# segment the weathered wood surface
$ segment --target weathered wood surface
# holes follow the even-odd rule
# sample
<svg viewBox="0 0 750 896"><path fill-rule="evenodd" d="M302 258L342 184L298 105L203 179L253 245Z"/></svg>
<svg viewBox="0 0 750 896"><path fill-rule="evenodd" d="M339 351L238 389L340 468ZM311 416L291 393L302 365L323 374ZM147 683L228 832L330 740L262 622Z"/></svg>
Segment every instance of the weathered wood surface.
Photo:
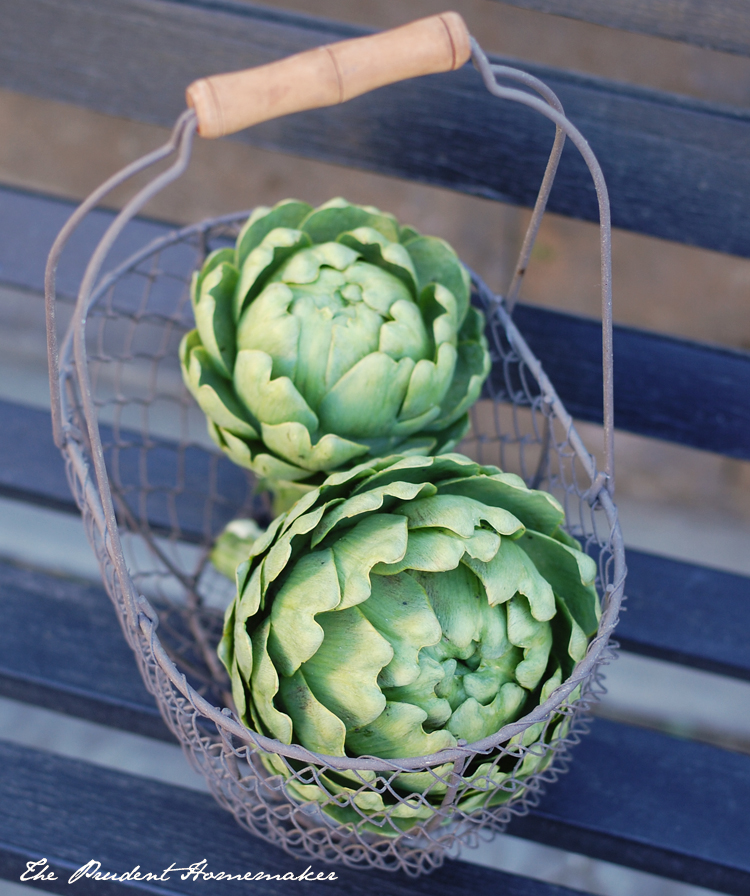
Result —
<svg viewBox="0 0 750 896"><path fill-rule="evenodd" d="M625 650L722 674L750 680L750 654L745 633L750 629L750 581L747 577L634 550L627 549L628 576L626 582L627 601L615 636Z"/></svg>
<svg viewBox="0 0 750 896"><path fill-rule="evenodd" d="M185 85L204 75L262 64L323 43L364 33L361 29L227 0L209 3L192 0L112 0L104 5L93 0L0 0L0 15L13 23L13 39L0 43L0 87L169 127L184 108ZM526 66L558 91L567 111L600 158L611 194L615 226L738 255L750 256L750 206L743 198L750 194L750 113L536 66ZM552 125L529 111L491 98L471 66L457 72L427 77L388 87L334 108L301 113L242 132L238 138L264 147L352 166L523 205L533 203L552 138ZM571 145L565 152L548 208L556 212L588 220L596 219L596 203L587 170ZM39 34L54 34L54 41L39 42Z"/></svg>
<svg viewBox="0 0 750 896"><path fill-rule="evenodd" d="M745 0L659 0L500 0L508 5L544 12L623 30L641 33L691 44L701 47L743 55L750 55L750 10Z"/></svg>
<svg viewBox="0 0 750 896"><path fill-rule="evenodd" d="M591 731L576 748L572 769L551 787L538 808L511 823L512 834L738 896L745 896L750 886L749 821L745 809L750 796L750 757L603 720L596 720ZM55 891L61 892L71 871L94 857L107 869L125 871L140 863L143 870L162 869L173 861L183 866L207 857L211 870L290 870L300 864L243 833L209 796L99 768L0 742L0 796L4 810L0 820L0 876L16 877L24 856L45 857L66 876ZM443 870L415 882L370 871L365 874L336 869L340 879L331 892L387 894L428 893L439 896L475 890L516 894L562 894L568 891L510 879L496 871L449 862ZM210 884L195 888L195 892L216 892ZM168 891L181 892L175 879ZM230 893L236 885L222 882Z"/></svg>
<svg viewBox="0 0 750 896"><path fill-rule="evenodd" d="M740 458L750 459L750 353L709 346L625 327L615 327L615 421L618 428ZM569 411L581 420L601 421L601 338L597 321L521 304L514 313L517 324L544 366ZM47 252L57 232L74 208L73 204L9 188L0 188L0 283L41 292ZM66 296L75 295L81 273L111 213L100 210L75 236L61 262L58 275L59 291ZM11 489L26 477L33 491L36 484L28 477L27 448L18 436L37 411L7 407L8 428L0 431L0 441L8 458L15 458L14 466L0 472L0 489ZM112 266L171 228L167 224L137 219L113 252ZM46 439L32 450L49 457L50 475L57 464L51 442ZM46 490L64 502L69 501L65 487Z"/></svg>
<svg viewBox="0 0 750 896"><path fill-rule="evenodd" d="M0 695L132 732L171 741L173 737L164 724L153 699L144 686L134 658L121 632L110 600L101 586L21 568L8 563L0 563Z"/></svg>
<svg viewBox="0 0 750 896"><path fill-rule="evenodd" d="M140 678L133 659L121 633L114 610L102 587L0 562L0 695L155 737L170 738ZM750 579L634 551L628 551L629 574L627 607L616 633L626 650L750 681L750 663L745 634L750 628L750 607L746 601Z"/></svg>
<svg viewBox="0 0 750 896"><path fill-rule="evenodd" d="M86 896L127 896L131 894L230 894L263 893L272 896L318 892L362 896L459 896L467 892L503 893L507 896L576 896L574 891L463 862L450 861L433 875L414 880L403 875L369 870L365 873L310 860L294 859L275 847L248 835L209 795L131 776L0 741L0 877L17 881L27 862L45 857L57 881L30 883L33 887L64 894L74 891ZM78 867L93 859L102 862L101 870L121 874L136 868L159 875L171 864L182 869L206 859L206 871L232 873L302 874L309 866L316 873L337 875L335 880L313 883L266 880L256 882L181 880L181 873L170 873L168 882L118 882L81 879L69 885L67 880Z"/></svg>
<svg viewBox="0 0 750 896"><path fill-rule="evenodd" d="M177 534L183 540L194 542L206 541L207 531L212 538L250 501L250 483L247 473L224 457L196 446L181 448L174 442L151 439L146 450L142 437L136 433L120 432L119 441L123 446L118 452L117 467L125 498L138 519L144 518L156 533ZM0 459L0 495L67 512L78 512L67 482L62 456L52 441L49 414L40 410L0 400ZM113 440L111 427L102 425L99 430L105 445ZM206 516L207 500L213 501L211 517ZM175 520L179 520L179 534L174 530ZM105 447L105 456L109 462L112 455Z"/></svg>

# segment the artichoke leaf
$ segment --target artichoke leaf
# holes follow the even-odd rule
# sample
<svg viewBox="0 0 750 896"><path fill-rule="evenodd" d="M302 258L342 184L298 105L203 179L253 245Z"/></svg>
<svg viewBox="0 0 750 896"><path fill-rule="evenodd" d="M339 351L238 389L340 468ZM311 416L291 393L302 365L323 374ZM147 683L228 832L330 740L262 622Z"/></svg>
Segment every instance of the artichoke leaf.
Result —
<svg viewBox="0 0 750 896"><path fill-rule="evenodd" d="M391 356L395 361L403 357L411 357L416 363L426 360L433 350L418 306L414 302L398 299L390 308L391 319L381 325L379 335L379 350Z"/></svg>
<svg viewBox="0 0 750 896"><path fill-rule="evenodd" d="M348 729L368 724L380 715L385 707L385 698L377 682L381 669L389 663L394 655L390 644L372 625L361 612L358 606L318 614L317 621L325 631L323 641L314 656L300 667L316 699L337 716Z"/></svg>
<svg viewBox="0 0 750 896"><path fill-rule="evenodd" d="M247 560L251 547L255 540L261 536L263 530L254 519L245 518L232 520L224 529L215 543L210 555L211 562L215 568L230 580L234 580L236 571L239 565Z"/></svg>
<svg viewBox="0 0 750 896"><path fill-rule="evenodd" d="M318 472L341 466L358 457L367 453L367 447L358 443L330 433L324 434L313 444L309 429L300 422L286 421L274 424L261 423L261 433L266 446L286 461L312 472Z"/></svg>
<svg viewBox="0 0 750 896"><path fill-rule="evenodd" d="M298 670L290 677L282 677L280 681L279 695L286 711L291 719L296 740L306 745L307 749L317 753L333 756L344 756L344 742L346 731L343 722L316 699L309 687L302 672Z"/></svg>
<svg viewBox="0 0 750 896"><path fill-rule="evenodd" d="M279 458L263 452L264 445L260 440L248 442L233 435L230 431L215 427L214 430L220 438L219 444L237 464L252 470L260 477L266 477L276 480L295 481L310 477L310 471L302 469Z"/></svg>
<svg viewBox="0 0 750 896"><path fill-rule="evenodd" d="M528 488L521 477L507 473L499 473L489 477L485 475L465 478L459 478L439 484L439 493L463 495L493 506L501 507L512 513L529 529L548 535L552 535L565 517L563 508L553 496L546 492Z"/></svg>
<svg viewBox="0 0 750 896"><path fill-rule="evenodd" d="M274 279L279 279L286 283L300 284L312 284L320 277L322 267L329 267L341 272L358 260L360 254L353 249L339 242L332 241L314 245L300 250L293 255L274 275Z"/></svg>
<svg viewBox="0 0 750 896"><path fill-rule="evenodd" d="M396 277L404 283L413 298L417 297L417 277L412 260L407 250L399 243L391 241L375 228L369 227L360 227L351 231L343 233L338 237L339 242L357 251L359 255L369 263L382 269Z"/></svg>
<svg viewBox="0 0 750 896"><path fill-rule="evenodd" d="M222 637L218 646L217 651L219 657L226 670L231 670L235 662L233 640L234 633L236 601L232 601L226 609L224 619Z"/></svg>
<svg viewBox="0 0 750 896"><path fill-rule="evenodd" d="M253 302L249 304L239 320L236 339L238 351L244 349L262 351L272 357L272 377L286 376L293 380L296 373L300 327L299 320L289 312L289 307L294 297L288 286L282 283L271 283L265 287Z"/></svg>
<svg viewBox="0 0 750 896"><path fill-rule="evenodd" d="M447 529L465 538L470 538L480 526L482 521L486 521L498 534L516 537L525 530L523 526L515 516L501 508L491 507L473 499L449 495L438 495L422 498L403 504L397 512L407 517L410 529L430 527L438 527Z"/></svg>
<svg viewBox="0 0 750 896"><path fill-rule="evenodd" d="M377 457L387 456L396 454L400 456L429 454L433 452L438 441L433 434L418 433L413 436L399 436L393 435L386 438L366 439L361 439L362 443L367 445L371 454Z"/></svg>
<svg viewBox="0 0 750 896"><path fill-rule="evenodd" d="M439 284L433 283L423 288L420 292L418 300L419 308L432 344L432 355L438 346L446 342L456 346L458 342L459 327L458 322L458 311L455 298L449 290Z"/></svg>
<svg viewBox="0 0 750 896"><path fill-rule="evenodd" d="M279 577L286 567L291 557L296 555L308 545L308 539L304 537L314 528L320 518L323 508L317 508L309 513L296 517L290 525L281 531L268 551L264 560L265 570L263 584L264 588ZM294 544L296 538L300 543Z"/></svg>
<svg viewBox="0 0 750 896"><path fill-rule="evenodd" d="M533 617L539 621L548 621L555 615L555 600L552 588L545 578L541 575L529 557L515 542L508 539L502 539L500 547L494 558L488 564L473 558L463 560L481 580L485 587L490 605L504 603L512 598L517 591L527 597Z"/></svg>
<svg viewBox="0 0 750 896"><path fill-rule="evenodd" d="M354 205L341 198L337 197L317 208L303 221L301 227L311 238L313 243L323 243L335 240L342 233L354 230L359 227L373 227L394 243L398 240L398 224L392 215L381 213L377 209Z"/></svg>
<svg viewBox="0 0 750 896"><path fill-rule="evenodd" d="M436 362L426 359L418 360L411 376L406 394L399 415L399 421L408 421L415 417L421 419L426 412L433 411L432 416L424 422L431 423L440 412L439 408L450 386L456 363L457 353L453 345L446 342L438 346Z"/></svg>
<svg viewBox="0 0 750 896"><path fill-rule="evenodd" d="M229 668L230 675L232 698L239 718L245 725L250 726L250 719L248 713L247 693L246 689L245 680L240 672L235 658Z"/></svg>
<svg viewBox="0 0 750 896"><path fill-rule="evenodd" d="M538 685L547 667L553 641L552 628L545 622L539 622L532 616L527 598L518 595L506 604L508 637L511 642L524 650L524 659L516 666L515 673L516 680L525 688L532 690Z"/></svg>
<svg viewBox="0 0 750 896"><path fill-rule="evenodd" d="M354 489L355 494L364 489L377 488L388 482L398 480L422 483L426 481L437 484L445 477L453 477L470 466L472 474L482 470L480 466L462 455L445 455L439 456L410 456L386 459L381 469L373 471L372 475Z"/></svg>
<svg viewBox="0 0 750 896"><path fill-rule="evenodd" d="M555 593L567 606L576 622L588 637L597 631L600 608L594 583L597 572L597 565L591 557L554 539L540 533L527 531L518 541L519 546L527 553L540 573L551 585Z"/></svg>
<svg viewBox="0 0 750 896"><path fill-rule="evenodd" d="M443 428L457 421L474 403L479 396L483 384L490 370L491 362L486 340L483 333L484 319L480 311L471 306L469 310L457 346L458 352L454 378L442 404L440 417L431 425L431 429ZM467 338L465 330L477 331L477 338Z"/></svg>
<svg viewBox="0 0 750 896"><path fill-rule="evenodd" d="M443 636L436 648L428 648L428 652L436 658L446 656L466 659L472 655L482 627L481 600L484 600L483 590L479 581L465 565L460 564L454 569L438 573L424 572L414 570L410 573L424 589L441 626Z"/></svg>
<svg viewBox="0 0 750 896"><path fill-rule="evenodd" d="M407 357L397 362L382 352L373 352L364 357L342 377L324 397L319 407L319 414L322 431L337 432L348 439L376 437L389 430L398 413L404 398L415 362Z"/></svg>
<svg viewBox="0 0 750 896"><path fill-rule="evenodd" d="M427 600L427 594L412 577L404 574L383 575L371 575L371 596L358 607L380 634L388 640L394 651L393 658L382 670L378 678L379 687L401 687L415 682L420 673L419 653L422 647L434 645L440 641L442 634L439 622Z"/></svg>
<svg viewBox="0 0 750 896"><path fill-rule="evenodd" d="M279 203L272 208L264 207L259 207L254 210L241 230L236 241L236 267L241 268L245 260L252 250L256 248L271 231L277 228L288 228L297 229L301 223L312 211L312 207L306 203L293 200L286 200Z"/></svg>
<svg viewBox="0 0 750 896"><path fill-rule="evenodd" d="M380 563L373 567L372 572L379 575L393 575L408 570L418 570L430 572L439 572L457 568L467 548L467 541L450 533L435 529L418 529L409 531L406 553L403 558L393 563Z"/></svg>
<svg viewBox="0 0 750 896"><path fill-rule="evenodd" d="M383 509L387 510L394 504L394 500L409 500L416 497L434 494L435 488L429 483L416 483L396 481L352 496L338 503L324 514L312 537L311 545L313 548L339 525L351 526L354 518Z"/></svg>
<svg viewBox="0 0 750 896"><path fill-rule="evenodd" d="M552 627L554 643L554 652L567 678L571 674L575 664L585 657L588 646L588 639L583 631L574 618L565 602L558 598L558 611L556 616L552 621Z"/></svg>
<svg viewBox="0 0 750 896"><path fill-rule="evenodd" d="M372 755L387 759L428 755L456 746L456 740L449 731L442 729L427 733L422 726L427 714L419 707L406 703L388 702L380 715L372 721L349 730L346 741L348 749L359 755Z"/></svg>
<svg viewBox="0 0 750 896"><path fill-rule="evenodd" d="M465 438L469 431L470 427L470 421L468 413L465 414L447 427L434 433L436 437L437 443L434 453L438 455L444 453L450 452Z"/></svg>
<svg viewBox="0 0 750 896"><path fill-rule="evenodd" d="M457 305L457 327L462 324L469 308L470 276L448 243L438 237L428 236L418 236L404 243L415 267L420 291L427 285L435 282L447 288L455 298Z"/></svg>
<svg viewBox="0 0 750 896"><path fill-rule="evenodd" d="M223 376L217 371L209 354L202 346L197 329L186 334L181 341L180 349L181 367L185 384L211 422L240 436L257 439L260 434L260 426L256 429L246 410L238 400L231 386Z"/></svg>
<svg viewBox="0 0 750 896"><path fill-rule="evenodd" d="M407 529L403 518L385 514L371 514L341 535L332 545L337 569L342 596L339 609L349 608L361 603L369 597L371 592L370 572L375 565L382 562L395 562L405 555L407 544Z"/></svg>
<svg viewBox="0 0 750 896"><path fill-rule="evenodd" d="M235 252L232 248L227 247L211 251L206 258L200 270L193 273L190 284L190 298L194 311L201 295L201 285L206 276L210 273L217 267L225 263L232 264L236 269L235 258Z"/></svg>
<svg viewBox="0 0 750 896"><path fill-rule="evenodd" d="M239 270L239 276L232 303L234 320L238 322L246 307L261 291L272 274L289 258L299 250L310 245L310 237L296 228L278 227L269 232L263 239L245 258Z"/></svg>
<svg viewBox="0 0 750 896"><path fill-rule="evenodd" d="M423 723L424 727L433 729L443 726L450 717L452 710L448 700L435 694L436 688L445 676L443 665L424 651L419 652L419 675L415 680L407 685L395 687L383 687L383 692L388 702L410 703L419 707L425 712L426 717Z"/></svg>
<svg viewBox="0 0 750 896"><path fill-rule="evenodd" d="M235 328L232 312L232 301L238 275L237 269L231 263L224 261L209 271L201 274L194 310L196 325L204 347L211 357L218 371L227 378L231 378L236 349Z"/></svg>
<svg viewBox="0 0 750 896"><path fill-rule="evenodd" d="M359 287L361 291L361 299L370 309L378 314L382 319L387 318L391 315L393 305L398 302L413 303L413 297L407 285L397 276L384 269L361 260L354 263L347 268L344 275L348 283Z"/></svg>
<svg viewBox="0 0 750 896"><path fill-rule="evenodd" d="M248 621L254 617L261 608L263 600L262 586L263 566L266 561L264 557L260 563L255 566L247 577L240 593L235 612L235 632L238 636Z"/></svg>
<svg viewBox="0 0 750 896"><path fill-rule="evenodd" d="M511 681L502 686L490 704L483 705L470 695L453 713L446 727L455 737L471 743L481 740L495 733L504 725L516 719L526 699L526 691Z"/></svg>
<svg viewBox="0 0 750 896"><path fill-rule="evenodd" d="M243 349L237 353L234 372L234 380L235 390L241 402L255 418L267 424L274 424L292 421L300 423L311 432L318 430L318 419L305 400L288 377L282 376L272 380L272 360L269 355L261 351Z"/></svg>
<svg viewBox="0 0 750 896"><path fill-rule="evenodd" d="M303 555L294 565L275 596L270 613L271 626L268 638L268 651L279 673L287 677L294 675L302 664L311 658L319 648L324 636L323 628L315 621L316 614L334 609L339 603L341 598L336 568L332 551L328 549Z"/></svg>
<svg viewBox="0 0 750 896"><path fill-rule="evenodd" d="M270 629L270 619L266 618L252 635L253 674L249 681L252 703L259 719L267 731L278 740L289 745L292 739L292 721L288 715L278 710L273 701L279 689L279 677L267 650L267 641Z"/></svg>

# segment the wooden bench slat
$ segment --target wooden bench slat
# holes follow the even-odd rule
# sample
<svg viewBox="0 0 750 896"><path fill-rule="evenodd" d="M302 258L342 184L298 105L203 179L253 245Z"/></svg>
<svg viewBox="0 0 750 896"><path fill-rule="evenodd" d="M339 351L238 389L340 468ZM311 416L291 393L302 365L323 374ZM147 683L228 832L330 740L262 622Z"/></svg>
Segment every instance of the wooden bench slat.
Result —
<svg viewBox="0 0 750 896"><path fill-rule="evenodd" d="M148 444L146 471L150 490L145 511L154 532L168 534L172 531L175 519L179 519L181 540L198 543L204 539L206 525L215 535L246 506L260 511L260 503L250 497L248 474L224 457L196 446L179 449L177 443L155 439ZM62 456L52 441L48 412L0 400L0 417L3 421L0 433L0 495L67 512L79 513L66 479ZM139 435L120 432L117 469L125 484L139 482L143 471L142 439ZM106 446L112 442L112 428L103 424L100 428L106 458L111 456ZM138 516L142 511L139 494L127 493L128 503ZM216 495L211 521L206 520L205 509L207 496L214 491Z"/></svg>
<svg viewBox="0 0 750 896"><path fill-rule="evenodd" d="M173 742L174 738L162 720L153 698L145 688L132 653L121 632L110 600L101 586L21 568L8 563L0 563L0 692L3 696L62 712L94 722Z"/></svg>
<svg viewBox="0 0 750 896"><path fill-rule="evenodd" d="M150 697L144 688L104 588L0 562L0 692L5 696L156 737L169 738ZM750 679L750 657L747 652L745 632L750 628L750 609L746 599L749 579L629 550L630 573L627 608L617 630L617 639L630 651L743 679Z"/></svg>
<svg viewBox="0 0 750 896"><path fill-rule="evenodd" d="M619 429L750 460L750 412L746 398L750 390L750 353L710 346L618 325L615 329L615 422ZM520 329L543 364L567 408L575 417L592 422L601 422L601 338L597 321L537 307L519 305L514 315ZM22 191L0 187L0 282L30 290L41 290L47 253L56 233L74 208L74 204ZM56 465L48 436L50 424L24 423L19 417L18 429L0 433L3 451L17 452L17 479L33 479L33 452L42 452L45 464ZM79 277L105 224L112 218L110 213L100 210L73 241L61 262L57 277L62 295L76 294ZM168 224L139 219L113 254L113 264L157 237L170 232ZM26 427L43 434L45 445L31 447L18 440ZM0 489L11 487L3 470L0 465ZM56 500L69 501L66 488L53 493ZM7 407L3 414L20 414Z"/></svg>
<svg viewBox="0 0 750 896"><path fill-rule="evenodd" d="M750 756L609 721L597 719L590 734L576 747L570 771L550 788L537 810L513 822L512 834L722 892L743 896L750 890L750 817L745 809L750 798Z"/></svg>
<svg viewBox="0 0 750 896"><path fill-rule="evenodd" d="M743 807L750 798L750 757L599 719L591 732L575 750L572 771L560 780L529 819L515 821L511 832L546 843L739 895L750 882L750 859L741 846L750 834ZM0 693L159 738L169 739L137 674L105 594L98 588L0 564ZM664 596L657 588L649 597L646 617L636 601L625 615L632 629L640 614L649 639L653 615L662 615L664 636L675 627L673 653L679 652L680 639L712 652L710 637L698 642L698 632L710 630L710 606L686 589L682 616L662 610ZM728 633L735 632L735 643L726 650L729 655L742 651L749 609L744 601L744 616L733 617ZM664 643L652 647L653 655L664 649ZM746 660L742 675L749 677Z"/></svg>
<svg viewBox="0 0 750 896"><path fill-rule="evenodd" d="M618 429L743 459L750 459L750 353L691 341L618 325L614 327L615 424ZM598 321L531 306L518 305L514 313L514 320L547 373L566 407L573 417L597 423L602 423L601 356L600 325Z"/></svg>
<svg viewBox="0 0 750 896"><path fill-rule="evenodd" d="M3 18L14 23L14 40L0 44L0 86L129 118L170 126L184 107L184 89L195 77L261 64L330 41L366 32L360 29L275 10L268 12L238 2L206 5L195 0L119 0L105 4L84 0L73 4L52 0L2 0ZM537 66L524 65L558 91L568 113L599 156L610 189L615 226L738 255L750 256L750 210L741 198L750 193L750 163L746 151L750 134L750 113ZM459 72L419 79L383 89L335 108L307 112L250 129L236 137L260 146L384 173L523 205L533 204L552 136L552 126L529 111L494 99L485 91L476 72L469 65ZM598 213L589 175L573 147L567 147L549 205L550 210L593 221ZM55 41L39 45L38 34L55 32Z"/></svg>
<svg viewBox="0 0 750 896"><path fill-rule="evenodd" d="M296 859L245 832L209 795L140 778L0 741L0 876L17 882L27 863L45 857L58 881L30 885L65 894L71 891L67 881L73 871L92 859L102 862L101 870L121 874L139 866L141 871L159 875L172 863L183 869L206 858L208 871L231 873L301 874L311 865L314 874L335 872L337 879L317 884L327 892L358 896L410 896L461 896L464 892L481 891L518 896L576 896L568 889L462 862L449 861L433 875L414 880L398 874L369 870L365 873L317 861ZM310 885L288 881L239 882L227 881L180 880L180 873L172 873L168 882L109 882L81 879L71 885L84 896L127 896L134 893L214 894L218 891L241 895L253 887L272 896L310 892Z"/></svg>
<svg viewBox="0 0 750 896"><path fill-rule="evenodd" d="M708 3L703 0L645 0L500 0L508 5L585 21L591 23L688 43L701 47L750 56L750 17L745 0L712 0Z"/></svg>
<svg viewBox="0 0 750 896"><path fill-rule="evenodd" d="M750 656L746 634L750 625L750 581L747 577L629 549L625 552L628 571L626 583L627 600L615 636L625 650L742 679L750 680Z"/></svg>
<svg viewBox="0 0 750 896"><path fill-rule="evenodd" d="M571 770L551 786L538 807L511 823L510 834L738 896L744 896L750 883L750 856L746 850L750 829L746 808L750 795L750 757L599 719L577 748ZM274 849L248 841L241 847L242 833L204 796L153 782L143 783L114 772L88 768L84 764L0 744L0 790L5 811L0 823L0 843L13 844L19 834L34 841L33 852L51 853L51 845L39 845L39 836L50 836L67 845L68 867L78 867L71 855L86 852L111 867L122 862L148 867L149 847L157 847L165 860L198 861L206 855L212 867L236 868L238 863L284 866L286 860L274 861ZM112 840L94 833L111 828L116 828L132 859L112 854ZM432 879L433 893L453 893L450 878L441 873ZM175 858L162 844L164 835L173 842L177 831L182 852ZM77 853L71 848L71 829L82 837ZM232 854L225 853L218 843L233 847ZM203 838L201 847L194 846L196 835ZM389 886L387 877L379 887Z"/></svg>

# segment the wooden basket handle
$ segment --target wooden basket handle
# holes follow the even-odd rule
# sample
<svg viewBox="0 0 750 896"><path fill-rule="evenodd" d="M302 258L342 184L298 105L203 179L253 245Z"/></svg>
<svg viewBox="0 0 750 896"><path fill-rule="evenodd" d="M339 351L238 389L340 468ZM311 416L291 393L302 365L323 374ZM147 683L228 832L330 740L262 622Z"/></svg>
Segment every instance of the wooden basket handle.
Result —
<svg viewBox="0 0 750 896"><path fill-rule="evenodd" d="M197 112L199 135L210 138L231 134L254 124L298 111L338 104L376 88L402 80L427 74L455 70L464 64L471 55L469 32L461 16L454 12L444 12L388 31L322 46L272 63L238 72L216 75L193 82L186 90L187 104Z"/></svg>

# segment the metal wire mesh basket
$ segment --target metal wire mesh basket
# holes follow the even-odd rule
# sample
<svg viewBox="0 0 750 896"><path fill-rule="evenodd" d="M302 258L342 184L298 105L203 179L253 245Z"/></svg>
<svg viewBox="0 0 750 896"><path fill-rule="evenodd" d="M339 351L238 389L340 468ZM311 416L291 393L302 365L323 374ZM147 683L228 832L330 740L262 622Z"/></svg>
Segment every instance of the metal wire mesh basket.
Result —
<svg viewBox="0 0 750 896"><path fill-rule="evenodd" d="M519 473L531 487L549 489L564 504L568 529L598 561L602 617L586 656L542 705L485 740L429 756L399 760L325 757L247 730L232 712L227 678L215 652L232 586L207 562L213 540L231 518L252 515L267 522L268 508L253 492L253 478L220 455L205 434L205 419L181 382L177 349L181 336L193 326L188 280L209 251L234 239L248 212L205 221L158 238L111 271L101 273L109 249L139 208L186 168L197 121L193 109L181 116L168 144L113 177L82 204L61 233L51 253L47 277L48 333L55 436L105 583L146 684L192 764L203 773L213 794L248 830L296 854L349 865L401 869L413 875L437 868L448 854L505 825L537 803L544 787L568 767L570 749L586 730L589 708L602 691L601 667L611 656L610 636L617 620L625 576L623 545L613 501L611 334L609 219L606 191L596 160L548 87L523 72L490 63L472 40L473 59L489 90L499 98L524 103L554 121L558 132L511 286L503 300L472 274L473 300L484 309L494 367L484 395L473 410L472 430L459 449L479 461ZM600 201L604 345L605 469L600 473L552 386L510 317L566 136L579 147L592 172ZM54 268L67 240L82 219L116 184L175 152L178 160L127 204L99 244L83 278L74 317L57 353ZM345 797L331 782L346 778Z"/></svg>

